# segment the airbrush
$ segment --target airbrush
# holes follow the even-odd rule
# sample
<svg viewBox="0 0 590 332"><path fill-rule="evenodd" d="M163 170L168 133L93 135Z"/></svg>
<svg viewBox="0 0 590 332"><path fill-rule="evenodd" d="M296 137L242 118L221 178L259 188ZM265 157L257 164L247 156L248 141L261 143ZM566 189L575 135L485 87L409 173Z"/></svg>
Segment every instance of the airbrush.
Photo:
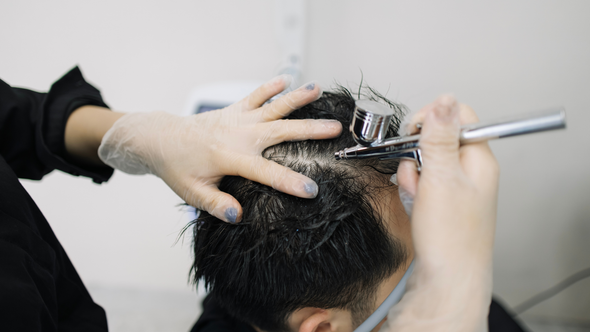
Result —
<svg viewBox="0 0 590 332"><path fill-rule="evenodd" d="M422 161L419 143L420 134L390 138L385 138L394 114L393 110L387 106L371 100L357 100L350 130L358 145L336 152L335 156L336 160L362 158L399 159L410 159L416 161L419 171L422 165ZM565 128L566 124L565 117L565 110L560 108L534 112L487 123L475 123L461 127L460 141L461 145L514 136Z"/></svg>

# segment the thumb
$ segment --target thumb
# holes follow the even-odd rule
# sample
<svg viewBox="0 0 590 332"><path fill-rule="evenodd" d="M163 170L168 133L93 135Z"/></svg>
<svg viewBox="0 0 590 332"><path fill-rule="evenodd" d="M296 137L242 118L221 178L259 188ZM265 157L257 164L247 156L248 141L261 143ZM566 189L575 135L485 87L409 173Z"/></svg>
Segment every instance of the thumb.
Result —
<svg viewBox="0 0 590 332"><path fill-rule="evenodd" d="M414 198L417 191L419 176L415 162L410 160L402 160L399 164L397 174L392 175L392 181L395 177L396 182L394 184L398 185L398 192L400 200L407 214L411 217L412 213Z"/></svg>
<svg viewBox="0 0 590 332"><path fill-rule="evenodd" d="M236 223L240 221L242 217L242 209L238 201L230 195L219 190L216 185L207 185L197 188L191 188L192 194L188 196L192 199L187 200L188 204L202 210L206 211L215 217L226 222L232 223Z"/></svg>
<svg viewBox="0 0 590 332"><path fill-rule="evenodd" d="M421 171L424 175L435 169L455 169L459 164L459 142L460 128L459 105L454 97L449 95L443 95L436 100L429 108L425 116L419 144L421 149L424 166Z"/></svg>

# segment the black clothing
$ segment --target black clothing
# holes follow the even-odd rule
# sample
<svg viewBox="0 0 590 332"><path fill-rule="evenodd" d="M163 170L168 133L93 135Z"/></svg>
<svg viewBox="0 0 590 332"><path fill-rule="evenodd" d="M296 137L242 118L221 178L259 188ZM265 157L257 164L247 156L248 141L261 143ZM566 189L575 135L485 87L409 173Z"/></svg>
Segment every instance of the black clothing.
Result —
<svg viewBox="0 0 590 332"><path fill-rule="evenodd" d="M70 114L79 107L86 105L106 106L102 100L99 91L83 80L80 70L76 67L52 85L49 93L40 93L18 88L12 88L0 79L0 331L11 331L107 331L106 315L103 309L94 303L71 262L39 209L17 178L40 179L55 168L74 175L87 176L100 183L109 179L114 170L109 167L91 167L78 164L69 158L65 150L64 137L65 125Z"/></svg>
<svg viewBox="0 0 590 332"><path fill-rule="evenodd" d="M250 325L237 320L230 315L210 294L203 301L203 310L201 315L191 330L191 332L257 332Z"/></svg>
<svg viewBox="0 0 590 332"><path fill-rule="evenodd" d="M68 157L65 150L64 135L66 122L72 112L81 106L88 105L107 107L103 101L98 90L85 81L77 66L54 83L48 93L40 93L18 88L12 88L0 79L0 154L19 178L38 180L51 171L57 169L77 176L81 175L91 177L97 184L109 179L113 172L113 168L83 165L79 165Z"/></svg>
<svg viewBox="0 0 590 332"><path fill-rule="evenodd" d="M257 332L249 325L239 321L232 317L220 304L216 302L214 297L208 295L203 302L203 312L198 320L191 330L191 332ZM490 308L488 319L489 332L524 332L523 328L519 325L509 313L497 302L493 298Z"/></svg>
<svg viewBox="0 0 590 332"><path fill-rule="evenodd" d="M512 332L521 332L525 331L513 317L515 317L509 312L500 304L498 299L493 299L490 308L488 319L489 332L499 331Z"/></svg>

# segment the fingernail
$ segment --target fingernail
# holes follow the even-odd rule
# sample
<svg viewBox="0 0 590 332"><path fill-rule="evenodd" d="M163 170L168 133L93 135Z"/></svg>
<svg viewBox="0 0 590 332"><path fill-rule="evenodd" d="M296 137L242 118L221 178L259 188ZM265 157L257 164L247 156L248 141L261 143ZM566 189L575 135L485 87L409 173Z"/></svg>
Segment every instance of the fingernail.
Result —
<svg viewBox="0 0 590 332"><path fill-rule="evenodd" d="M306 193L310 194L311 197L314 198L317 196L318 192L318 187L316 183L314 182L310 182L312 183L304 183L304 189Z"/></svg>
<svg viewBox="0 0 590 332"><path fill-rule="evenodd" d="M236 221L238 212L236 208L232 207L225 210L225 216L229 223L235 223Z"/></svg>
<svg viewBox="0 0 590 332"><path fill-rule="evenodd" d="M452 114L452 108L448 107L449 106L438 104L435 110L435 112L436 116L440 119L445 120L450 118Z"/></svg>
<svg viewBox="0 0 590 332"><path fill-rule="evenodd" d="M339 120L321 120L324 127L329 130L337 130L341 128L342 126Z"/></svg>
<svg viewBox="0 0 590 332"><path fill-rule="evenodd" d="M310 92L315 90L316 88L318 91L315 99L310 102L312 102L317 100L322 96L323 92L321 85L315 81L311 81L313 82L309 82L301 86L298 90L303 91Z"/></svg>
<svg viewBox="0 0 590 332"><path fill-rule="evenodd" d="M453 107L456 102L456 100L454 96L449 94L445 95L443 95L438 98L438 102L444 106Z"/></svg>
<svg viewBox="0 0 590 332"><path fill-rule="evenodd" d="M311 81L301 86L300 89L310 91L314 90L317 87L319 87L321 92L321 88L319 85L316 81Z"/></svg>
<svg viewBox="0 0 590 332"><path fill-rule="evenodd" d="M323 90L321 86L318 84L317 86L319 91L317 96L315 100L313 101L315 101L321 98L323 94Z"/></svg>
<svg viewBox="0 0 590 332"><path fill-rule="evenodd" d="M435 108L435 113L439 119L443 120L447 120L451 119L454 115L454 111L456 107L456 101L454 97L450 95L442 95L437 100L437 104Z"/></svg>
<svg viewBox="0 0 590 332"><path fill-rule="evenodd" d="M397 174L393 174L390 179L390 182L394 184L394 185L398 185L397 178Z"/></svg>

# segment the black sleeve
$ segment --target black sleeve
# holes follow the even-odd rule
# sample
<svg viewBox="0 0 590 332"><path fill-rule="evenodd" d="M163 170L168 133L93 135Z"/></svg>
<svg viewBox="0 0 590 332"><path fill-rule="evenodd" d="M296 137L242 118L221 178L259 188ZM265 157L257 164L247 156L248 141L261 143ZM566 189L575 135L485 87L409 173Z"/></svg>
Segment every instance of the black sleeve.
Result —
<svg viewBox="0 0 590 332"><path fill-rule="evenodd" d="M85 81L78 67L75 67L60 79L53 84L48 93L41 93L19 88L13 88L0 79L0 153L19 178L38 180L48 173L56 169L78 176L80 175L92 178L94 182L101 183L109 179L114 170L107 166L91 166L75 162L68 154L65 148L64 135L66 123L71 113L78 108L85 105L92 105L106 107L98 90Z"/></svg>

